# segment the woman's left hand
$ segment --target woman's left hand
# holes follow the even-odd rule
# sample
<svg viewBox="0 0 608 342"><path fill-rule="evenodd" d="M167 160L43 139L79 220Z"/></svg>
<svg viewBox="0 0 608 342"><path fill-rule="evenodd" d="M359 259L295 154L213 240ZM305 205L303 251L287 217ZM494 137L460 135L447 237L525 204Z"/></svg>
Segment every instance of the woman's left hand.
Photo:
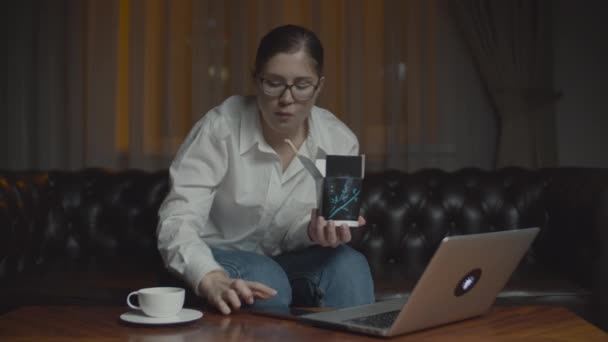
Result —
<svg viewBox="0 0 608 342"><path fill-rule="evenodd" d="M311 213L311 219L308 226L308 233L310 240L322 246L335 248L341 244L349 242L352 238L350 228L345 223L337 227L332 220L326 221L324 217L317 215L317 209L313 209ZM363 226L366 222L363 217L359 216L359 226Z"/></svg>

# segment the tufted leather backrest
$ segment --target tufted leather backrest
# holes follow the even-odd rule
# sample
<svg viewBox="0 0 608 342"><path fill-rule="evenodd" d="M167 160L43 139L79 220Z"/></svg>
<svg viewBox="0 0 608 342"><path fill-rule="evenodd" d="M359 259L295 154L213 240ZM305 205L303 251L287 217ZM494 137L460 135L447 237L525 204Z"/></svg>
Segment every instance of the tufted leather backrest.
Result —
<svg viewBox="0 0 608 342"><path fill-rule="evenodd" d="M158 209L168 190L168 176L166 172L149 173L136 170L113 172L97 169L90 169L79 173L65 172L54 172L49 175L50 188L54 190L50 196L52 204L49 211L48 226L56 240L66 244L63 247L66 253L72 257L85 258L96 256L147 257L155 255L156 245L155 233Z"/></svg>
<svg viewBox="0 0 608 342"><path fill-rule="evenodd" d="M373 268L377 268L384 264L398 263L404 265L399 268L415 277L421 272L443 238L449 235L458 235L537 226L543 228L547 225L547 210L544 194L550 179L544 173L527 171L520 169L505 169L493 172L484 171L477 169L465 169L450 173L435 169L429 169L412 174L408 174L397 171L388 171L367 176L364 185L364 194L362 211L368 222L368 227L361 233L355 235L354 245L365 252Z"/></svg>
<svg viewBox="0 0 608 342"><path fill-rule="evenodd" d="M158 209L168 190L168 175L166 171L152 173L134 170L116 172L100 169L88 169L77 172L59 171L39 172L2 172L0 178L0 227L3 238L0 250L0 279L11 277L28 269L44 266L59 260L86 268L93 263L107 263L109 268L113 262L136 260L143 267L151 264L156 267L160 265L155 236Z"/></svg>
<svg viewBox="0 0 608 342"><path fill-rule="evenodd" d="M604 220L596 211L606 212L606 200L593 196L605 196L608 188L606 170L580 169L556 169L528 170L509 168L496 171L469 169L450 172L433 169L410 173L392 170L367 175L364 181L362 211L368 222L367 228L354 229L352 246L364 252L376 274L391 265L399 265L399 270L415 277L422 271L443 237L447 236L535 226L541 227L541 232L527 258L530 263L538 259L571 269L574 275L588 275L597 246L596 238L606 233L587 230L597 226L592 220ZM135 260L140 265L162 268L156 247L157 211L169 188L167 171L147 172L136 170L114 171L99 169L87 169L80 171L17 172L0 171L0 280L35 267L41 267L59 260L77 263L83 267L95 263ZM569 249L574 250L569 254L559 253Z"/></svg>
<svg viewBox="0 0 608 342"><path fill-rule="evenodd" d="M40 246L45 241L42 232L45 226L44 215L47 211L48 175L43 172L0 172L0 279L24 271L29 265L36 264Z"/></svg>

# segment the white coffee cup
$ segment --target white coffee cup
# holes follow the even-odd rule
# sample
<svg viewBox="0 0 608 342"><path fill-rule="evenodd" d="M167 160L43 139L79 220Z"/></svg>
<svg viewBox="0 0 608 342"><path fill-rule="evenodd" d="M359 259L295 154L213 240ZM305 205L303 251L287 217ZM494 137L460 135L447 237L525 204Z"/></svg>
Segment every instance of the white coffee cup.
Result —
<svg viewBox="0 0 608 342"><path fill-rule="evenodd" d="M185 296L185 291L183 288L173 287L153 287L151 288L146 288L131 292L127 297L127 302L128 306L134 309L141 310L147 315L153 317L168 317L175 316L183 308ZM132 304L130 298L135 295L138 296L139 306Z"/></svg>

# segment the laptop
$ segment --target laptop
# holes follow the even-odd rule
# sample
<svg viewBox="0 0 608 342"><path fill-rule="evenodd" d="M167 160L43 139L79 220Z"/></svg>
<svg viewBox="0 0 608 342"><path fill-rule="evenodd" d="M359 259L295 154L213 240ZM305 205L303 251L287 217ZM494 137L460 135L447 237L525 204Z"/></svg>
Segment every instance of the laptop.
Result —
<svg viewBox="0 0 608 342"><path fill-rule="evenodd" d="M388 337L437 326L478 316L487 312L493 304L497 295L503 288L538 233L538 227L514 230L447 237L443 239L418 282L407 299L397 299L377 302L372 304L328 311L298 315L298 319L316 325L372 335Z"/></svg>

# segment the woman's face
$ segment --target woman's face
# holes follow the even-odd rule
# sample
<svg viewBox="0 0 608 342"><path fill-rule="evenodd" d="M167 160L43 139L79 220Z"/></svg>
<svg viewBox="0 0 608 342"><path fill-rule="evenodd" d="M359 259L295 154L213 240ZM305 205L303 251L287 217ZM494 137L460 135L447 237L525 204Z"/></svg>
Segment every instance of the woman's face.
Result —
<svg viewBox="0 0 608 342"><path fill-rule="evenodd" d="M304 51L304 49L294 53L280 53L271 58L255 80L257 85L257 102L263 118L266 133L279 137L293 137L304 128L304 123L307 119L321 89L324 79L319 77L311 59ZM289 89L285 89L284 85L293 86ZM306 100L308 94L312 95Z"/></svg>

